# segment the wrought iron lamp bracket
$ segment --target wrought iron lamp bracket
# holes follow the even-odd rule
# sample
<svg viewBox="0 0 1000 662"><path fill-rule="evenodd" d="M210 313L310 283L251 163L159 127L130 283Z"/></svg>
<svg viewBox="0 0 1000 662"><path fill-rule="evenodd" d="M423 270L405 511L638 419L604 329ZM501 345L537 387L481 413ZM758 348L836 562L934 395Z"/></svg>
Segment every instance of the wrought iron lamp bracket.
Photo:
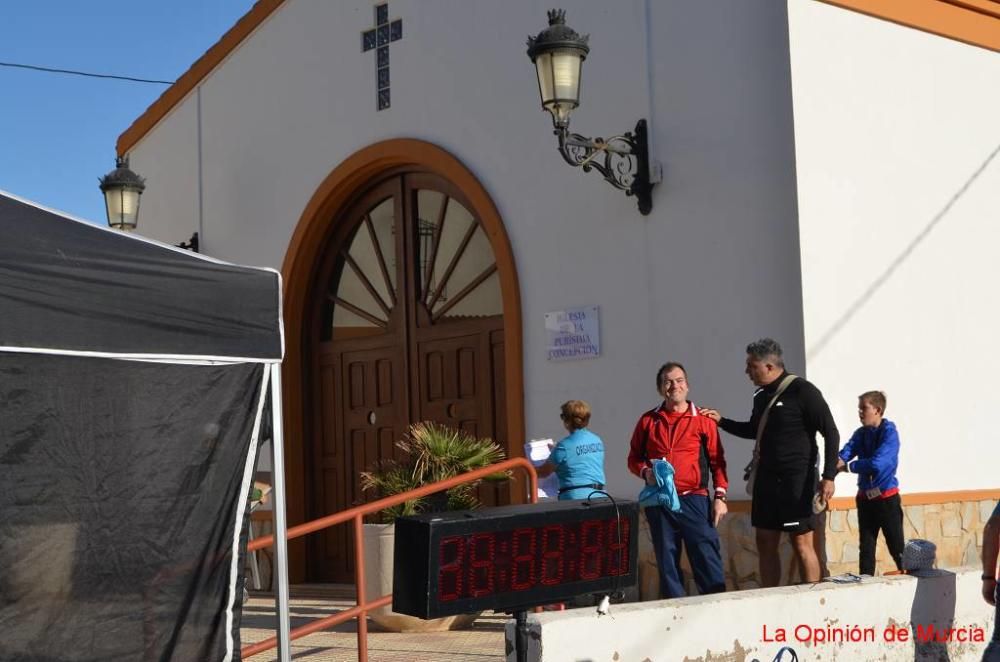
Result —
<svg viewBox="0 0 1000 662"><path fill-rule="evenodd" d="M194 232L188 241L176 244L177 247L182 249L189 250L196 253L199 253L200 244L199 239L199 232Z"/></svg>
<svg viewBox="0 0 1000 662"><path fill-rule="evenodd" d="M648 141L646 119L639 119L634 131L604 139L599 137L589 138L569 131L567 126L557 127L555 131L559 142L559 152L567 163L586 172L597 170L609 184L625 192L626 196L635 196L641 215L649 215L652 206L651 193L653 184L650 179L648 151Z"/></svg>

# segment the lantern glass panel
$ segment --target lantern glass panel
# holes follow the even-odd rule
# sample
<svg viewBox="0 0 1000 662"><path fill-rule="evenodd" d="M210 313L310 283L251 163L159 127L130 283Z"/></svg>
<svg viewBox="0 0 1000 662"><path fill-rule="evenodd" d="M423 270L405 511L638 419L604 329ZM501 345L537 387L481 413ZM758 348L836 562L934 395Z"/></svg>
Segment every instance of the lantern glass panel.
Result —
<svg viewBox="0 0 1000 662"><path fill-rule="evenodd" d="M575 107L579 101L579 90L581 67L582 61L578 53L574 51L556 51L552 56L552 66L554 90L554 97L560 101L567 100L572 102Z"/></svg>
<svg viewBox="0 0 1000 662"><path fill-rule="evenodd" d="M568 125L570 114L578 105L580 77L582 66L582 57L577 50L565 49L539 54L535 61L540 94L543 107L552 114L556 127Z"/></svg>
<svg viewBox="0 0 1000 662"><path fill-rule="evenodd" d="M535 62L542 105L547 108L555 96L554 89L552 67L552 53L545 53L537 56Z"/></svg>
<svg viewBox="0 0 1000 662"><path fill-rule="evenodd" d="M109 225L114 228L127 231L134 230L136 226L141 192L133 188L116 188L105 190L106 207Z"/></svg>

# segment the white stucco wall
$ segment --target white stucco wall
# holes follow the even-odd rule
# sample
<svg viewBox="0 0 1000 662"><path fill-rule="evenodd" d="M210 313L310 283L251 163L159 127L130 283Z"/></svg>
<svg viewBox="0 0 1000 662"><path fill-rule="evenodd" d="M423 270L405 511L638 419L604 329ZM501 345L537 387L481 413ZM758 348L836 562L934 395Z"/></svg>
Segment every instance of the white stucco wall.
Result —
<svg viewBox="0 0 1000 662"><path fill-rule="evenodd" d="M994 610L981 599L979 570L970 569L954 572L929 570L926 577L905 576L866 580L859 585L820 584L757 590L653 602L612 605L610 615L601 616L592 608L529 615L528 660L547 662L589 660L594 662L645 660L652 662L773 660L783 646L790 646L801 661L875 661L950 660L954 662L979 661L991 633ZM515 640L512 622L507 623L508 661L517 660L511 650ZM907 640L900 641L898 631L906 631ZM794 658L787 654L780 658L786 662Z"/></svg>
<svg viewBox="0 0 1000 662"><path fill-rule="evenodd" d="M594 405L592 428L606 440L608 484L616 494L634 496L639 485L624 468L628 437L639 414L659 401L652 384L656 366L670 358L688 365L694 399L740 418L749 412L751 387L742 373L745 343L765 334L784 342L792 369L803 370L803 340L787 27L783 3L630 1L615 3L579 0L564 3L569 25L591 35L591 53L584 67L581 108L573 116L573 129L592 136L631 130L640 116L650 119L653 157L663 163L665 179L655 190L652 215L641 217L634 202L599 179L566 166L556 152L549 117L540 110L533 68L525 53L524 38L545 26L546 2L392 0L389 15L403 19L403 39L390 45L392 108L375 112L375 54L360 52L360 32L372 26L374 2L289 0L228 58L189 98L133 149L132 166L150 179L143 201L141 232L173 243L187 238L200 202L204 252L228 260L279 268L300 213L323 179L350 154L377 141L400 137L420 138L449 150L477 175L499 208L514 248L523 305L526 436L559 438L558 404L569 398L584 398ZM601 357L589 361L546 363L544 313L585 304L601 306ZM728 442L734 480L750 453L750 442Z"/></svg>
<svg viewBox="0 0 1000 662"><path fill-rule="evenodd" d="M845 436L857 426L856 396L870 389L883 389L888 395L888 415L900 428L902 447L899 476L904 493L996 487L996 474L983 459L991 456L997 440L991 415L1000 405L1000 391L993 382L1000 366L994 343L1000 326L994 299L1000 268L996 255L1000 201L1000 55L816 2L788 2L792 62L807 374L823 391ZM850 479L840 478L841 494L849 488Z"/></svg>
<svg viewBox="0 0 1000 662"><path fill-rule="evenodd" d="M130 155L130 167L147 179L147 188L140 200L140 225L137 230L139 234L173 244L188 240L192 233L199 230L200 181L198 119L198 95L197 91L160 122L150 144L160 144L158 149L137 150ZM170 141L163 145L163 137Z"/></svg>

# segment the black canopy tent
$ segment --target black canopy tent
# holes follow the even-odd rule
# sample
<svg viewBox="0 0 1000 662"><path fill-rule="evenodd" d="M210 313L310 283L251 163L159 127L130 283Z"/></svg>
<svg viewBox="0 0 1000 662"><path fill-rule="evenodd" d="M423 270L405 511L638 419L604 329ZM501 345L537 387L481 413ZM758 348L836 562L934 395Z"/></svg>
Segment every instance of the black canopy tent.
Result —
<svg viewBox="0 0 1000 662"><path fill-rule="evenodd" d="M0 192L0 660L239 659L245 513L265 405L272 402L276 557L281 655L287 656L287 589L280 398L280 365L283 349L279 274L275 271L237 266L79 221Z"/></svg>

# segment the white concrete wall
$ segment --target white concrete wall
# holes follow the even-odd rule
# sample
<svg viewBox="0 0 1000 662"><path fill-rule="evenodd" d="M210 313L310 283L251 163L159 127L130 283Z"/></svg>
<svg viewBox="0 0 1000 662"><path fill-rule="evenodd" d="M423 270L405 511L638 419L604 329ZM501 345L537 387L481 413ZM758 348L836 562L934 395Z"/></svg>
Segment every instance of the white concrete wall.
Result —
<svg viewBox="0 0 1000 662"><path fill-rule="evenodd" d="M888 417L897 422L902 440L900 479L904 493L996 487L996 473L981 459L991 456L998 440L991 414L1000 407L1000 391L994 383L1000 360L995 348L1000 322L995 303L1000 264L996 258L1000 213L1000 55L821 3L797 1L788 2L792 62L806 354L809 377L824 391L844 435L857 427L856 395L874 388L888 393ZM849 492L851 479L841 477L838 489Z"/></svg>
<svg viewBox="0 0 1000 662"><path fill-rule="evenodd" d="M612 606L610 615L599 616L593 608L529 615L528 660L547 662L572 661L628 661L673 662L678 660L770 662L784 645L792 647L801 662L841 660L845 662L935 660L978 661L992 632L993 610L980 596L979 570L967 569L959 572L929 571L927 577L904 576L866 580L858 585L818 584ZM508 662L515 662L513 623L507 622ZM887 639L886 629L907 631L907 641L898 641L898 634ZM850 632L861 632L862 641L851 641ZM941 632L942 641L935 641L933 632ZM870 627L871 637L863 633Z"/></svg>
<svg viewBox="0 0 1000 662"><path fill-rule="evenodd" d="M595 407L592 427L607 443L607 478L612 492L633 497L640 485L624 469L628 438L639 414L659 401L652 384L656 366L670 358L688 365L694 399L738 417L748 413L752 388L742 373L745 344L769 334L785 343L791 368L802 370L804 356L786 15L783 3L575 0L564 3L570 26L591 35L591 53L584 67L581 108L573 115L574 131L603 136L632 129L640 116L650 119L654 158L664 163L665 181L655 189L653 214L640 217L634 202L599 179L566 166L556 152L549 117L540 110L533 68L525 53L525 36L543 29L548 2L392 0L389 14L403 19L403 40L391 44L392 108L375 112L375 53L360 53L360 32L372 26L374 2L290 0L200 86L201 163L188 148L198 129L194 95L133 149L133 169L148 176L140 231L171 242L186 238L199 188L190 175L201 171L202 235L205 252L227 260L278 267L304 206L325 177L351 153L380 140L405 136L430 141L452 152L477 175L498 206L513 245L523 301L526 432L529 437L559 437L558 404L570 398L585 398ZM600 305L602 356L588 361L549 363L545 360L544 313L584 305ZM728 442L734 479L750 454L750 442Z"/></svg>

